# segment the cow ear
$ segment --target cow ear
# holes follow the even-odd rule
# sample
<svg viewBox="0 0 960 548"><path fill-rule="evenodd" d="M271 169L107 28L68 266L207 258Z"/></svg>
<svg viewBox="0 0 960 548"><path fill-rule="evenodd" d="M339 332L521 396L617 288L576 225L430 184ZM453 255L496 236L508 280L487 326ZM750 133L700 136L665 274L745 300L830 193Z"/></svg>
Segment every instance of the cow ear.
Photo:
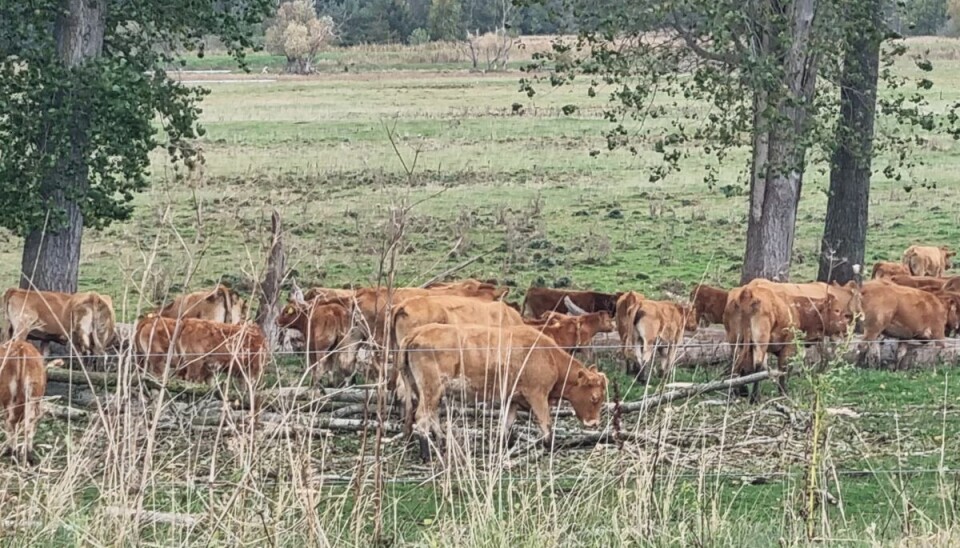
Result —
<svg viewBox="0 0 960 548"><path fill-rule="evenodd" d="M578 384L582 383L586 380L587 374L586 370L580 369L578 372L576 380Z"/></svg>
<svg viewBox="0 0 960 548"><path fill-rule="evenodd" d="M591 365L588 369L588 371L596 373L598 370L596 365Z"/></svg>

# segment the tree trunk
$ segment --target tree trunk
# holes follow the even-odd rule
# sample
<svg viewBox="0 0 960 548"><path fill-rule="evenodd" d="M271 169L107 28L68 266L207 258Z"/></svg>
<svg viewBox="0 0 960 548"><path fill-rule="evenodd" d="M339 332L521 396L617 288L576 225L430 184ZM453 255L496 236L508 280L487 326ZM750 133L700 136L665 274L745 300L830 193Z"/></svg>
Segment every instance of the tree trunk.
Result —
<svg viewBox="0 0 960 548"><path fill-rule="evenodd" d="M277 321L279 309L279 298L281 285L286 273L286 266L285 253L283 247L281 220L278 212L274 211L272 215L272 230L271 241L264 278L258 289L259 308L257 314L256 319L270 345L271 350L276 350L279 344Z"/></svg>
<svg viewBox="0 0 960 548"><path fill-rule="evenodd" d="M43 182L42 193L48 205L48 226L33 230L25 238L22 260L20 287L69 292L76 292L83 225L83 218L76 201L88 189L88 174L85 155L87 135L84 105L70 103L68 107L73 108L70 151L59 151L56 167ZM75 68L99 56L102 52L106 21L106 9L104 0L62 0L62 12L56 22L54 30L59 60L66 68ZM59 101L73 101L72 97L60 96Z"/></svg>
<svg viewBox="0 0 960 548"><path fill-rule="evenodd" d="M833 281L843 284L854 279L853 265L863 266L868 225L868 215L871 166L881 37L880 0L866 0L853 8L858 12L848 21L857 21L849 28L840 85L840 119L837 129L837 147L832 157L829 194L822 242L818 280L826 282Z"/></svg>
<svg viewBox="0 0 960 548"><path fill-rule="evenodd" d="M795 0L791 16L791 35L784 62L784 86L786 95L757 92L754 101L753 169L751 180L750 213L748 217L748 229L741 284L756 278L788 280L795 232L796 217L801 191L805 157L805 136L810 116L809 107L814 95L816 76L816 58L810 43L817 0ZM773 106L774 116L764 115L768 105ZM765 55L774 54L768 47Z"/></svg>

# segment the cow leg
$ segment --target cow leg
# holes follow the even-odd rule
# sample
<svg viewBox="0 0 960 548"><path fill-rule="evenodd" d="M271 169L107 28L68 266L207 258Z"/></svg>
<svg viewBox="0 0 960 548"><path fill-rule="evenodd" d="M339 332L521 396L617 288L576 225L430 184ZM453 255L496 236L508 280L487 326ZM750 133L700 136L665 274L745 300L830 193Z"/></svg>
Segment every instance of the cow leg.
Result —
<svg viewBox="0 0 960 548"><path fill-rule="evenodd" d="M793 344L788 344L781 350L777 356L778 370L780 374L776 379L776 383L781 396L787 396L787 382L789 374L789 360L793 354Z"/></svg>
<svg viewBox="0 0 960 548"><path fill-rule="evenodd" d="M551 417L548 396L545 394L527 398L530 409L536 420L543 436L543 443L545 448L552 451L554 446L551 424Z"/></svg>
<svg viewBox="0 0 960 548"><path fill-rule="evenodd" d="M35 435L38 422L42 412L40 400L32 396L32 386L28 385L27 395L27 400L24 406L23 428L24 428L24 451L25 462L32 466L39 464L39 459L36 454L33 447L33 442Z"/></svg>
<svg viewBox="0 0 960 548"><path fill-rule="evenodd" d="M893 367L897 371L904 369L904 360L909 350L909 347L907 343L900 342L897 346L896 357L895 363Z"/></svg>
<svg viewBox="0 0 960 548"><path fill-rule="evenodd" d="M666 360L663 366L663 377L666 379L672 376L677 357L679 346L678 344L667 344L666 351Z"/></svg>

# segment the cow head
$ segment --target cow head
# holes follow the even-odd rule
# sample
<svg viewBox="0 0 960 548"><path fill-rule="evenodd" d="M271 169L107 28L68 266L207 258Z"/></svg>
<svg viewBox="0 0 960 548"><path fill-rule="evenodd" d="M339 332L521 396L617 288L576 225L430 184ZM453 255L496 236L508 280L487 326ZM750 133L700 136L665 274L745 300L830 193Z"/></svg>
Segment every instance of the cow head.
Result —
<svg viewBox="0 0 960 548"><path fill-rule="evenodd" d="M960 294L949 292L941 292L935 294L944 306L946 310L945 327L945 334L949 336L954 334L960 331Z"/></svg>
<svg viewBox="0 0 960 548"><path fill-rule="evenodd" d="M598 332L603 332L607 333L616 331L616 324L613 318L609 312L605 310L602 310L597 313Z"/></svg>
<svg viewBox="0 0 960 548"><path fill-rule="evenodd" d="M951 269L953 265L952 264L952 259L956 254L956 252L945 246L941 246L940 249L943 258L945 269Z"/></svg>
<svg viewBox="0 0 960 548"><path fill-rule="evenodd" d="M292 328L292 326L300 321L305 312L305 305L295 300L291 299L281 310L277 318L277 325L281 328Z"/></svg>
<svg viewBox="0 0 960 548"><path fill-rule="evenodd" d="M587 368L580 368L573 379L569 380L569 384L565 393L565 397L573 406L576 416L586 427L591 428L597 427L600 422L600 415L605 399L607 384L607 377L594 366Z"/></svg>
<svg viewBox="0 0 960 548"><path fill-rule="evenodd" d="M827 337L836 337L845 335L848 331L849 326L849 322L852 316L848 311L841 307L838 301L834 295L829 295L817 304L817 309L823 325L823 334Z"/></svg>
<svg viewBox="0 0 960 548"><path fill-rule="evenodd" d="M699 326L699 317L696 310L691 305L678 305L684 321L684 329L689 332L696 331Z"/></svg>

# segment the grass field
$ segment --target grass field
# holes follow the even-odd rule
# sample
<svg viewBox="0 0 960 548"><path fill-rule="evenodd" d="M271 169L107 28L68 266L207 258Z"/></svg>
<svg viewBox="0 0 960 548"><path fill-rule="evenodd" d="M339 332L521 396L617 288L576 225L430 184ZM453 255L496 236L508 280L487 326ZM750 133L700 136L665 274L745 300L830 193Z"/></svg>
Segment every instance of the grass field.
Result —
<svg viewBox="0 0 960 548"><path fill-rule="evenodd" d="M203 104L205 166L199 173L176 172L159 149L154 155L151 190L138 197L134 219L85 236L80 288L108 292L128 322L172 290L206 286L222 278L245 290L260 276L272 210L282 213L290 265L299 285L375 284L393 210L410 206L396 272L398 285L414 285L479 254L483 256L457 275L504 280L518 299L530 284L611 290L637 289L651 296L683 294L698 280L729 286L738 280L747 222L742 172L747 151L738 149L721 169L723 189L708 189L701 180L709 157L692 145L682 171L663 182L649 183L650 168L659 160L650 145L637 155L605 152L604 95L588 100L583 86L546 90L531 99L518 92L519 72L483 74L467 71L465 58L452 49L353 48L324 54L320 74L306 78L277 75L281 60L258 54L250 57L252 68L272 67L268 74L181 74L213 91ZM541 456L507 469L494 453L444 468L425 468L399 443L385 449L384 543L438 545L791 545L809 542L805 523L815 523L814 538L852 545L955 545L960 539L960 390L952 363L913 372L867 371L843 365L821 376L797 375L787 406L801 417L795 421L777 410L771 389L763 406L692 399L644 415L623 426L647 441ZM25 474L5 463L0 466L0 517L22 528L2 540L15 544L182 544L353 545L370 542L377 503L371 489L326 478L368 474L372 449L354 434L307 441L262 433L212 438L210 431L153 430L151 404L126 415L107 408L76 424L48 418L40 431L41 453L49 455L40 469ZM960 146L942 137L911 153L924 161L902 183L874 176L867 259L895 259L914 241L960 246ZM804 281L815 276L825 206L826 166L818 161L808 170L798 220L792 277ZM939 113L960 99L960 45L951 40L916 40L913 51L929 49L935 64L928 100ZM812 443L810 424L816 395L823 399L826 440L816 473L837 504L818 505L809 521L803 494ZM106 514L106 507L138 507L216 517L201 528L154 525L131 531L130 521ZM7 235L0 243L0 275L14 284L21 242ZM702 367L677 373L682 381L716 379L724 372ZM231 66L223 56L209 56L186 67L203 71ZM643 391L603 363L630 399ZM547 43L541 39L513 58L516 64ZM921 179L937 184L933 189L904 190ZM567 103L580 105L571 117L560 112ZM669 119L646 121L666 129ZM906 60L897 70L913 73ZM681 108L707 110L693 102Z"/></svg>

